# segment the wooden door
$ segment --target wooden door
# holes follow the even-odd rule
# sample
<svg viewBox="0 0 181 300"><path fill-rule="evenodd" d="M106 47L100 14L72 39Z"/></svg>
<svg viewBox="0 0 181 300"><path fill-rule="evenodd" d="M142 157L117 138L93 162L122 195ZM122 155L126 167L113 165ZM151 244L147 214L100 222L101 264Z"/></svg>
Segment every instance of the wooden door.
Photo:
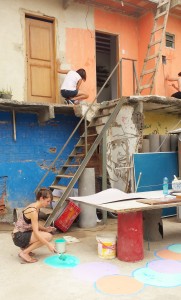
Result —
<svg viewBox="0 0 181 300"><path fill-rule="evenodd" d="M37 102L41 102L56 103L56 94L55 73L54 34L54 25L52 21L46 20L40 20L26 15L26 46L27 68L27 89L28 93L27 98L28 101Z"/></svg>

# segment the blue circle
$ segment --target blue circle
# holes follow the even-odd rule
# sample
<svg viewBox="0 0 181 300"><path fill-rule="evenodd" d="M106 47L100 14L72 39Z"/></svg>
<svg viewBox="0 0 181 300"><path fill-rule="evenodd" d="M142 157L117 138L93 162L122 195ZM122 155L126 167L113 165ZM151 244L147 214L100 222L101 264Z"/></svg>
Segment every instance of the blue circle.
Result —
<svg viewBox="0 0 181 300"><path fill-rule="evenodd" d="M170 245L168 248L168 250L169 250L176 253L181 253L181 244L172 244L174 245Z"/></svg>
<svg viewBox="0 0 181 300"><path fill-rule="evenodd" d="M66 269L68 268L72 268L78 265L79 263L79 259L76 257L68 254L64 254L62 255L55 255L48 257L45 260L44 258L44 263L50 266L57 268L62 268Z"/></svg>
<svg viewBox="0 0 181 300"><path fill-rule="evenodd" d="M135 269L132 274L134 278L138 279L137 280L142 282L148 285L154 286L165 287L171 287L180 286L181 284L181 273L175 274L167 274L156 272L155 271L148 268L141 268L136 270Z"/></svg>

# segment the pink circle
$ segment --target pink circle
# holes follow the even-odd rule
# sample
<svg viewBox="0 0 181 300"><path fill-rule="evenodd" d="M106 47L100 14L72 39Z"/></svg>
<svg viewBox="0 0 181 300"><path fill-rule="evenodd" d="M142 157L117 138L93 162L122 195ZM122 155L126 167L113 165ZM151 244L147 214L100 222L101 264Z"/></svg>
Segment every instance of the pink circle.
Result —
<svg viewBox="0 0 181 300"><path fill-rule="evenodd" d="M151 269L159 273L166 273L168 274L181 273L181 263L174 260L155 260L151 262L146 265Z"/></svg>
<svg viewBox="0 0 181 300"><path fill-rule="evenodd" d="M92 282L94 282L100 278L104 276L109 275L119 274L120 272L119 268L115 265L110 263L104 262L92 262L90 263L86 263L76 266L73 271L74 276L80 279L81 280Z"/></svg>

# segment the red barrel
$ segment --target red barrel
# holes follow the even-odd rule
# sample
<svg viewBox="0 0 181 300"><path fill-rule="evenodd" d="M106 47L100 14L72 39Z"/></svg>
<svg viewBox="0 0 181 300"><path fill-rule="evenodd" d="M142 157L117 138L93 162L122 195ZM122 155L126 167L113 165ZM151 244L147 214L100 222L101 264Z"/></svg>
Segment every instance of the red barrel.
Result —
<svg viewBox="0 0 181 300"><path fill-rule="evenodd" d="M117 256L119 260L130 262L134 262L142 260L144 256L143 245L143 227L142 212L135 212L131 213L127 213L123 214L123 213L118 214L118 231L117 252Z"/></svg>

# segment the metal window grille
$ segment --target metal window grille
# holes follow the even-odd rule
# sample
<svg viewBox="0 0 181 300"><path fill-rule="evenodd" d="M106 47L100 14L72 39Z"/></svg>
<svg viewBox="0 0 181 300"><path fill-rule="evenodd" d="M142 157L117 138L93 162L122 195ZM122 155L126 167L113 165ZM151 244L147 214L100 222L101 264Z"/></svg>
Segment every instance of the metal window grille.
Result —
<svg viewBox="0 0 181 300"><path fill-rule="evenodd" d="M166 47L173 48L175 48L175 35L174 34L166 33Z"/></svg>

